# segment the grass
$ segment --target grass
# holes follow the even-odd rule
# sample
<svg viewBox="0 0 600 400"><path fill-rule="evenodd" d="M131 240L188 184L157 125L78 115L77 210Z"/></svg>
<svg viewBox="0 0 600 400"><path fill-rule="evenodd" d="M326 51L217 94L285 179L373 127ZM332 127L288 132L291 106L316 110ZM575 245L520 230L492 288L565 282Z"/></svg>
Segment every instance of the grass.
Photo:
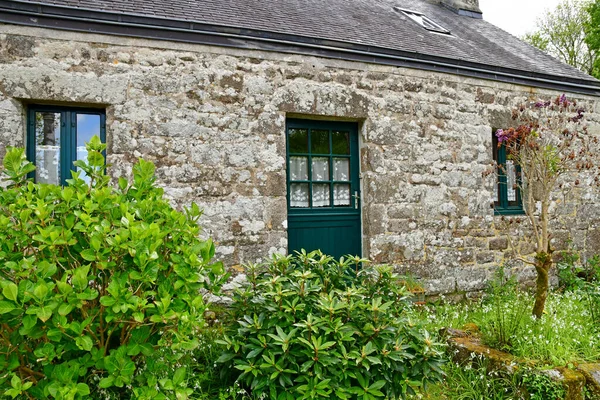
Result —
<svg viewBox="0 0 600 400"><path fill-rule="evenodd" d="M544 317L538 320L533 317L530 312L534 297L524 292L517 292L507 295L487 298L480 302L458 304L456 305L444 304L428 306L420 311L420 318L426 319L429 330L436 331L443 327L460 329L470 322L480 327L484 342L489 345L509 352L518 357L541 361L550 366L565 366L572 362L595 361L600 360L600 326L594 323L587 302L587 297L583 292L551 293L548 298Z"/></svg>

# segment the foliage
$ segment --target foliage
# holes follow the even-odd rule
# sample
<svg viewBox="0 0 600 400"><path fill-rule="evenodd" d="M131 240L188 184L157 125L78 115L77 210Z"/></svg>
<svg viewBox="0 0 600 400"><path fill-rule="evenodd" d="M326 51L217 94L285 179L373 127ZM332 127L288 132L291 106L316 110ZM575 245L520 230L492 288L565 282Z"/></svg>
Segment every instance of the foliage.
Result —
<svg viewBox="0 0 600 400"><path fill-rule="evenodd" d="M5 173L10 183L7 189L0 189L0 362L0 394L14 398L61 399L92 398L186 398L192 391L187 385L184 354L199 346L196 335L203 322L204 302L198 291L210 289L223 269L221 264L209 264L214 252L213 242L198 240L200 210L194 205L183 213L174 210L162 196L164 191L154 186L154 165L141 159L133 169L133 184L119 178L118 188L110 188L102 153L106 147L95 136L87 146L87 162L76 161L77 169L65 188L28 181L26 176L35 169L25 158L23 149L9 148L4 161ZM89 185L79 177L83 171L90 179Z"/></svg>
<svg viewBox="0 0 600 400"><path fill-rule="evenodd" d="M485 360L474 358L469 361L474 365L463 365L452 363L446 364L445 369L446 376L444 382L431 390L424 396L418 397L423 399L466 400L528 400L532 399L539 400L556 400L565 398L565 390L563 386L538 370L530 368L523 369L513 374L491 368Z"/></svg>
<svg viewBox="0 0 600 400"><path fill-rule="evenodd" d="M561 255L561 259L557 266L558 268L559 288L564 291L584 290L588 284L600 284L600 256L595 256L583 263L579 263L580 256L576 253L571 251L564 251Z"/></svg>
<svg viewBox="0 0 600 400"><path fill-rule="evenodd" d="M495 277L488 283L488 295L485 303L489 305L490 311L487 316L487 323L484 327L483 333L485 342L493 347L503 350L509 350L521 332L526 310L529 305L526 301L521 301L520 293L518 288L518 284L514 276L507 276L503 267L496 270Z"/></svg>
<svg viewBox="0 0 600 400"><path fill-rule="evenodd" d="M407 290L398 283L398 278L388 266L359 269L365 260L350 258L337 261L317 251L285 257L276 255L269 264L249 266L248 273L249 286L235 294L234 308L239 318L239 327L234 334L223 341L230 352L223 355L219 361L233 364L241 373L237 381L251 398L292 399L338 398L343 399L368 399L405 397L441 378L442 350L427 331L407 317L406 312L410 307Z"/></svg>
<svg viewBox="0 0 600 400"><path fill-rule="evenodd" d="M600 0L596 0L589 3L587 10L590 19L587 21L586 34L586 41L590 49L600 55ZM600 78L600 56L596 58L593 75L597 78Z"/></svg>
<svg viewBox="0 0 600 400"><path fill-rule="evenodd" d="M566 194L578 185L597 185L599 181L598 171L600 153L597 152L598 138L588 133L587 126L584 122L584 108L563 95L551 101L540 101L521 105L513 111L514 126L507 129L501 129L496 132L499 144L506 147L507 158L520 167L520 174L517 178L517 185L520 189L523 197L523 205L532 233L531 237L535 248L535 258L520 256L521 260L534 266L537 274L536 300L532 312L538 319L542 316L549 286L549 271L553 264L551 242L552 234L550 224L553 214L551 208L552 196L560 190ZM500 165L499 169L506 169L505 165Z"/></svg>
<svg viewBox="0 0 600 400"><path fill-rule="evenodd" d="M564 399L566 394L565 387L560 382L552 380L548 375L539 372L531 369L522 371L517 375L520 382L521 386L527 394L526 398L534 400Z"/></svg>
<svg viewBox="0 0 600 400"><path fill-rule="evenodd" d="M565 366L572 362L596 362L600 357L600 319L593 319L587 292L576 292L556 293L548 299L546 312L549 317L540 319L524 314L518 328L510 334L505 334L510 340L509 346L503 348L519 358L538 360L549 366ZM415 319L425 320L427 329L431 331L437 331L443 327L461 329L468 323L475 323L479 328L486 344L494 346L496 334L492 331L497 315L494 309L495 299L486 298L483 302L429 305L424 308L415 310ZM526 308L534 301L531 295L521 291L506 299L500 311L513 316L517 310ZM600 289L594 301L600 312Z"/></svg>
<svg viewBox="0 0 600 400"><path fill-rule="evenodd" d="M229 311L221 307L211 304L208 305L210 311L205 312L205 316L214 312L215 319L205 318L210 321L210 326L206 326L199 332L198 339L199 343L196 349L192 351L192 357L190 361L190 377L188 386L194 388L194 398L211 400L221 398L225 399L234 397L228 394L233 386L235 378L232 370L217 362L219 358L226 350L224 346L218 343L225 335L227 329L231 327L234 321L230 321L227 315Z"/></svg>
<svg viewBox="0 0 600 400"><path fill-rule="evenodd" d="M590 0L565 0L552 11L547 11L545 15L536 22L536 30L532 33L527 34L522 38L532 45L566 63L588 74L599 76L596 68L600 55L598 48L591 45L588 35L591 20L587 8L590 4Z"/></svg>

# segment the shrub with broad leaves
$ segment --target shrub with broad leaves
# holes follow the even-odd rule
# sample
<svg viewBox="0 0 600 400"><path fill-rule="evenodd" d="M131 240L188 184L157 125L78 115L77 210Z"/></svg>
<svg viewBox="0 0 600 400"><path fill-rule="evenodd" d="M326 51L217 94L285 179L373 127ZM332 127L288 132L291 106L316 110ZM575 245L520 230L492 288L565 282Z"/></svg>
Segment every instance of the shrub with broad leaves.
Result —
<svg viewBox="0 0 600 400"><path fill-rule="evenodd" d="M104 146L96 136L87 146L88 162L76 161L77 170L66 187L34 183L26 178L36 168L26 160L22 149L9 148L4 161L4 172L10 184L0 192L0 396L16 398L58 399L99 398L186 398L193 392L187 385L185 357L198 345L196 335L202 326L205 307L201 291L210 290L221 280L223 267L218 263L210 264L215 250L213 242L199 239L198 217L202 214L195 204L182 213L172 208L163 197L163 190L154 186L154 164L142 160L134 167L132 184L121 178L116 189L110 186L105 172Z"/></svg>
<svg viewBox="0 0 600 400"><path fill-rule="evenodd" d="M365 260L349 258L338 261L317 251L284 257L276 256L269 264L248 266L249 285L235 294L233 310L239 320L237 331L220 342L228 348L218 361L231 364L241 372L236 383L252 398L267 398L280 400L325 398L352 399L404 398L439 380L442 375L443 349L419 324L409 318L406 312L411 306L408 292L389 266L382 266L360 269Z"/></svg>

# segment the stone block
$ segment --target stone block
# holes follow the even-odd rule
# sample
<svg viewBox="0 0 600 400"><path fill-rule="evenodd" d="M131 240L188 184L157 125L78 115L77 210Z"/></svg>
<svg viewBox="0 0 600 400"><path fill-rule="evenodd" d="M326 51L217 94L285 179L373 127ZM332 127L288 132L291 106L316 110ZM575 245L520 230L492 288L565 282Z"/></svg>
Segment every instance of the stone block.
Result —
<svg viewBox="0 0 600 400"><path fill-rule="evenodd" d="M492 250L506 250L508 247L509 243L507 238L505 237L497 237L489 240L489 249Z"/></svg>
<svg viewBox="0 0 600 400"><path fill-rule="evenodd" d="M584 375L586 382L586 387L592 395L600 397L600 363L590 364L579 364L577 367L577 371Z"/></svg>

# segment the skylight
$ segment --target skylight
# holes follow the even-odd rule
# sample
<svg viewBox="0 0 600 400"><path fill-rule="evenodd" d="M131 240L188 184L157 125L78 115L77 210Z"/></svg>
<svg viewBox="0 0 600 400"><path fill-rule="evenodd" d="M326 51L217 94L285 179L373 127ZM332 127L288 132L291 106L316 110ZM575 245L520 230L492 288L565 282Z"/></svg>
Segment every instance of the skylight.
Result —
<svg viewBox="0 0 600 400"><path fill-rule="evenodd" d="M402 9L395 6L395 10L404 14L424 28L430 31L438 33L446 34L450 34L450 31L449 31L433 21L429 18L421 13L413 11Z"/></svg>

